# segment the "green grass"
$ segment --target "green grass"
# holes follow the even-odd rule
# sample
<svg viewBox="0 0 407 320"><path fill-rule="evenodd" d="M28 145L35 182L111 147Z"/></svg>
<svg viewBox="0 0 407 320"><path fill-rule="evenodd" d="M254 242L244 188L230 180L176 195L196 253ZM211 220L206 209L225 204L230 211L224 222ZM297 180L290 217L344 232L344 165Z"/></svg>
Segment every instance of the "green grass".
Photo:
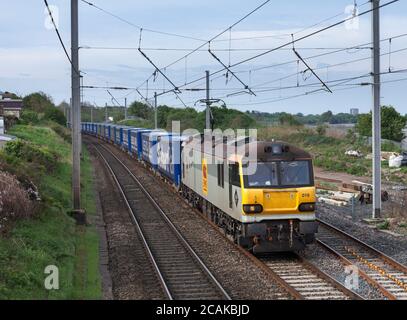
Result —
<svg viewBox="0 0 407 320"><path fill-rule="evenodd" d="M102 290L101 285L101 280L99 270L99 238L95 226L77 227L77 234L78 238L76 250L76 271L74 279L75 284L73 298L78 299L100 299ZM82 207L85 208L90 220L96 213L96 208L93 177L93 170L87 149L84 147L82 148L83 160L81 166L81 180L82 188L81 199Z"/></svg>
<svg viewBox="0 0 407 320"><path fill-rule="evenodd" d="M377 225L377 228L380 230L388 230L390 227L390 222L387 220Z"/></svg>
<svg viewBox="0 0 407 320"><path fill-rule="evenodd" d="M99 262L98 249L99 241L97 233L93 226L77 227L74 221L67 213L71 207L71 155L70 146L63 138L47 127L19 126L13 128L9 133L38 146L45 146L59 155L60 159L53 172L42 174L39 186L40 194L44 201L42 208L35 218L17 222L10 234L0 239L0 299L97 299L101 297L101 284L99 272ZM85 187L83 194L83 207L92 215L96 211L93 192L92 168L89 161L89 156L84 148L84 159L82 163L82 183ZM56 265L59 269L59 275L60 283L59 290L45 290L44 285L45 274L44 270L47 265Z"/></svg>
<svg viewBox="0 0 407 320"><path fill-rule="evenodd" d="M323 169L335 172L342 172L358 176L372 176L372 160L366 159L366 155L371 154L371 148L363 138L351 137L348 136L340 138L322 135L318 135L314 130L298 127L288 127L276 126L258 130L260 139L270 140L271 138L282 140L295 145L311 153L314 159L314 165ZM391 181L398 182L403 182L407 177L407 166L400 169L398 173L390 173L386 170L381 171L384 178L388 177ZM359 150L364 156L360 158L344 155L347 150ZM382 146L383 150L394 151L399 151L399 148L393 144L385 142ZM388 162L383 160L382 165L383 169L388 169Z"/></svg>

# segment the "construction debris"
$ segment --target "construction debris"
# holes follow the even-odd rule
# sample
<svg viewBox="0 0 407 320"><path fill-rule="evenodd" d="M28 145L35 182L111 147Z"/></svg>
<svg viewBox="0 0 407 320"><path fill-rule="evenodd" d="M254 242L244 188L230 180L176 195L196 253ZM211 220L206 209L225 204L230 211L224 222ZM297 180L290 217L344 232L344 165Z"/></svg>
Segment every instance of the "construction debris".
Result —
<svg viewBox="0 0 407 320"><path fill-rule="evenodd" d="M363 155L360 151L354 150L349 150L345 152L345 156L346 155L359 158L363 157Z"/></svg>
<svg viewBox="0 0 407 320"><path fill-rule="evenodd" d="M403 158L405 158L401 155L397 155L393 154L395 155L391 155L389 159L389 167L392 168L400 168L402 164Z"/></svg>

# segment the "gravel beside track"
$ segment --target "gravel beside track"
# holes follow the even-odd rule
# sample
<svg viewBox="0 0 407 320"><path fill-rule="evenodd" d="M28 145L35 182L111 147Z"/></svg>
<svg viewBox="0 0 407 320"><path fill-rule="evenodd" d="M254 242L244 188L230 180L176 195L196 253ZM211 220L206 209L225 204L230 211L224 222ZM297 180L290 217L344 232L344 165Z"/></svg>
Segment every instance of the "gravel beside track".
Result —
<svg viewBox="0 0 407 320"><path fill-rule="evenodd" d="M337 300L362 299L360 297L348 290L334 279L325 273L321 272L320 268L306 260L302 257L293 253L285 253L281 254L267 255L260 258L267 266L275 272L287 282L307 300Z"/></svg>
<svg viewBox="0 0 407 320"><path fill-rule="evenodd" d="M144 252L141 240L135 230L134 226L119 192L116 188L112 188L114 182L111 176L96 154L93 148L89 146L89 150L94 160L93 163L97 177L96 186L99 196L105 224L109 262L108 268L111 276L113 298L123 300L129 299L134 300L146 299L150 300L157 299L165 299L165 295L158 283L156 276L148 258ZM88 139L84 139L85 144Z"/></svg>
<svg viewBox="0 0 407 320"><path fill-rule="evenodd" d="M325 221L365 242L371 246L383 252L402 264L407 265L407 237L405 236L396 237L390 234L373 229L366 224L358 220L354 221L348 217L349 213L347 209L345 208L338 207L325 204L318 204L317 209L317 215L321 220Z"/></svg>
<svg viewBox="0 0 407 320"><path fill-rule="evenodd" d="M292 299L291 295L271 278L265 271L244 254L232 243L223 236L187 204L175 193L173 188L159 178L154 176L153 172L115 147L106 143L102 144L107 147L122 161L141 182L144 188L153 196L155 201L164 209L166 214L212 272L233 299Z"/></svg>
<svg viewBox="0 0 407 320"><path fill-rule="evenodd" d="M346 276L350 275L345 270L345 264L341 262L338 258L327 250L316 243L308 245L303 254L306 259L316 265L323 271L328 274L339 282L345 285ZM358 289L353 290L365 299L372 300L382 300L387 298L381 294L381 293L378 289L366 282L363 278L359 277Z"/></svg>
<svg viewBox="0 0 407 320"><path fill-rule="evenodd" d="M228 295L182 236L171 223L158 205L151 199L151 195L146 191L135 176L130 173L123 163L106 148L98 144L93 144L114 177L117 186L120 190L140 236L143 237L144 247L148 253L155 269L161 280L162 285L169 299L184 300L188 299L201 300L207 300L230 299Z"/></svg>
<svg viewBox="0 0 407 320"><path fill-rule="evenodd" d="M326 247L348 264L353 265L358 267L359 274L375 285L390 299L407 299L407 267L403 266L381 252L371 247L363 242L325 222L319 221L320 223L317 241L322 245Z"/></svg>

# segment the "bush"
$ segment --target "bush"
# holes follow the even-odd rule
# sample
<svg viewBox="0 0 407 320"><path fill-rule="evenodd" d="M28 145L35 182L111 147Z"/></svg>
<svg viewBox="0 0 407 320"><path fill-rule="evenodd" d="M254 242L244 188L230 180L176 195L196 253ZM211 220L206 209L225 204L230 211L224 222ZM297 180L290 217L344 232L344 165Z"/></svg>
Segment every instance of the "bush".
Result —
<svg viewBox="0 0 407 320"><path fill-rule="evenodd" d="M318 125L316 129L318 135L320 136L324 136L326 134L327 126L325 125Z"/></svg>
<svg viewBox="0 0 407 320"><path fill-rule="evenodd" d="M39 121L38 113L34 111L28 110L23 110L23 111L20 118L20 122L23 124L28 124L33 125L38 123Z"/></svg>
<svg viewBox="0 0 407 320"><path fill-rule="evenodd" d="M386 142L382 142L381 146L381 150L387 152L394 152L401 153L401 148L395 144L389 141L384 141Z"/></svg>
<svg viewBox="0 0 407 320"><path fill-rule="evenodd" d="M32 217L34 214L35 208L34 203L30 201L29 195L20 183L15 177L8 173L0 171L0 233L4 233L8 231L13 221L20 219Z"/></svg>
<svg viewBox="0 0 407 320"><path fill-rule="evenodd" d="M66 125L67 120L63 112L55 107L48 107L45 111L44 115L44 119L48 120L53 121L61 125Z"/></svg>
<svg viewBox="0 0 407 320"><path fill-rule="evenodd" d="M351 143L354 144L356 142L357 138L357 137L356 133L354 129L349 129L348 128L347 133L345 138Z"/></svg>
<svg viewBox="0 0 407 320"><path fill-rule="evenodd" d="M53 171L58 161L58 156L55 152L51 152L51 151L44 147L39 147L27 142L17 139L18 140L11 141L7 143L4 149L6 154L10 156L18 159L22 159L28 162L38 164L42 166L49 171Z"/></svg>
<svg viewBox="0 0 407 320"><path fill-rule="evenodd" d="M69 143L73 142L72 141L72 136L70 130L69 130L65 127L56 123L52 123L50 126L52 130L53 130L61 137L66 141Z"/></svg>

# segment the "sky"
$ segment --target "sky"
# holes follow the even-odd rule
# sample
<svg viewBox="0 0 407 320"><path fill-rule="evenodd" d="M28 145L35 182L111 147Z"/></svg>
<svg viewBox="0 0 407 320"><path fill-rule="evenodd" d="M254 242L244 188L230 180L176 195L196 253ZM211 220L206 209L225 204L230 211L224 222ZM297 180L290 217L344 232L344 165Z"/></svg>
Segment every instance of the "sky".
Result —
<svg viewBox="0 0 407 320"><path fill-rule="evenodd" d="M208 52L208 45L203 42L226 30L224 34L212 41L209 48L226 65L231 65L291 42L292 35L296 41L295 49L316 74L334 93L323 90L320 82L296 56L291 45L230 68L238 78L223 71L211 76L211 98L223 100L228 107L244 111L253 110L265 112L320 113L330 110L335 113L349 112L350 108L359 108L361 112L368 112L372 105L371 82L369 75L371 71L371 13L303 39L301 39L352 15L354 0L307 1L299 0L273 0L232 28L228 28L263 2L262 1L224 0L189 1L185 0L92 0L93 4L131 23L126 23L79 0L80 70L84 73L83 86L126 87L132 90L110 90L118 102L124 105L124 97L130 102L142 99L134 88L139 88L140 93L151 101L155 90L158 94L173 87L161 74L150 78L155 69L138 51L141 27L141 49L158 68L163 68L203 44L202 49L166 69L165 74L178 88L205 89L205 79L187 84L205 76L205 69L213 73L223 69L222 65ZM43 0L1 0L3 14L0 20L0 91L9 91L24 95L41 90L52 96L56 104L70 99L70 66L54 30L50 25ZM407 0L402 0L381 9L381 40L382 104L393 105L401 114L407 114L407 72L402 72L407 66ZM183 91L178 97L172 92L158 96L158 103L179 107L189 106L204 109L198 101L205 98L205 91ZM70 0L50 0L63 40L70 54ZM99 106L113 103L106 89L83 89L83 100ZM370 9L370 1L356 0L359 14ZM188 38L153 32L150 30L186 36ZM248 94L245 86L249 87L255 95ZM391 0L381 0L382 5Z"/></svg>

